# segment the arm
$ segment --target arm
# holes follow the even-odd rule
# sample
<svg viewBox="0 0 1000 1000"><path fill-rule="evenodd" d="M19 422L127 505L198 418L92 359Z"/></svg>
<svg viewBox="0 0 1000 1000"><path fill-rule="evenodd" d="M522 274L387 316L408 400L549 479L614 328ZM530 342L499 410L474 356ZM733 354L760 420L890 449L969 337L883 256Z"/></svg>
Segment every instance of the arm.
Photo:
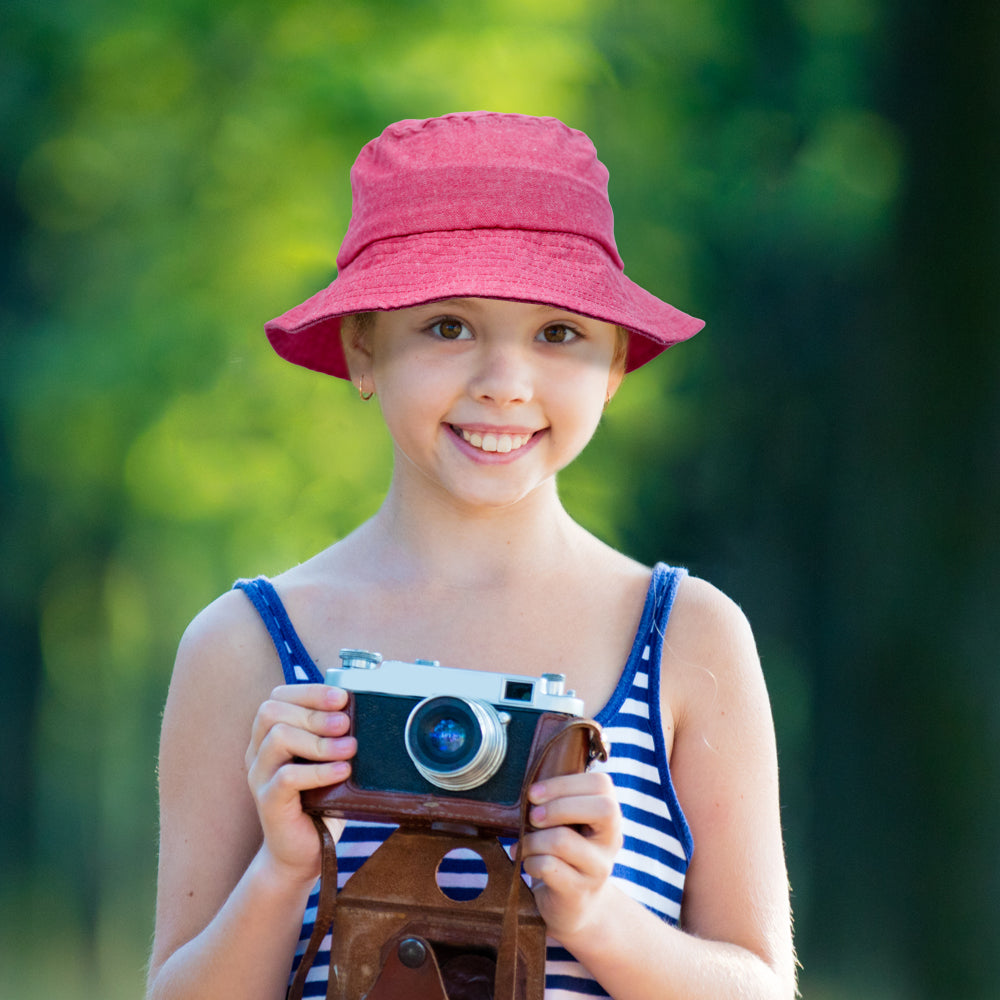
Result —
<svg viewBox="0 0 1000 1000"><path fill-rule="evenodd" d="M289 971L307 899L319 872L319 841L311 820L301 812L299 790L343 780L348 772L354 739L341 738L347 727L343 692L317 684L272 689L281 674L268 636L241 594L221 597L190 626L180 646L164 714L159 771L161 808L160 856L155 936L147 987L148 999L201 997L276 1000L285 996ZM297 755L321 762L316 764L292 764Z"/></svg>
<svg viewBox="0 0 1000 1000"><path fill-rule="evenodd" d="M711 586L692 578L681 586L665 639L663 664L664 716L675 728L671 757L671 775L693 833L696 850L686 880L681 930L670 926L622 892L608 877L620 842L620 815L599 774L547 782L530 797L545 810L531 821L544 829L526 838L526 871L545 882L535 895L552 936L559 940L617 1000L728 1000L787 1000L795 995L795 968L787 883L779 818L776 752L769 705L750 630L738 609ZM578 834L566 824L584 824L586 835Z"/></svg>

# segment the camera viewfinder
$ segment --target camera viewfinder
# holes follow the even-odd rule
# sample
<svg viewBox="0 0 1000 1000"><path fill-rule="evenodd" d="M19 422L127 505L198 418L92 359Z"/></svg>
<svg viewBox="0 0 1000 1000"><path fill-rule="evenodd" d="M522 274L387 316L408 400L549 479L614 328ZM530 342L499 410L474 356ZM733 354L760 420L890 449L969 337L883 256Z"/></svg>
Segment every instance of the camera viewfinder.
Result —
<svg viewBox="0 0 1000 1000"><path fill-rule="evenodd" d="M505 689L504 700L522 702L530 704L532 700L533 689L534 685L530 683L518 681L512 681L508 680L505 685Z"/></svg>

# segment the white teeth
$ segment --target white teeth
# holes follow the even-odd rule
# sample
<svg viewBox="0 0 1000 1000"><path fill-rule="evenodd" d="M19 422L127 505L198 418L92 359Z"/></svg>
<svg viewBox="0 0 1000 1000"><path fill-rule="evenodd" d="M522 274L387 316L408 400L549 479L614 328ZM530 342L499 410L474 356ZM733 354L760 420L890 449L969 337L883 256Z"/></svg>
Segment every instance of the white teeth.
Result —
<svg viewBox="0 0 1000 1000"><path fill-rule="evenodd" d="M531 438L530 434L519 435L503 433L499 434L489 433L481 434L459 429L463 439L475 447L491 453L501 453L505 454L522 448Z"/></svg>

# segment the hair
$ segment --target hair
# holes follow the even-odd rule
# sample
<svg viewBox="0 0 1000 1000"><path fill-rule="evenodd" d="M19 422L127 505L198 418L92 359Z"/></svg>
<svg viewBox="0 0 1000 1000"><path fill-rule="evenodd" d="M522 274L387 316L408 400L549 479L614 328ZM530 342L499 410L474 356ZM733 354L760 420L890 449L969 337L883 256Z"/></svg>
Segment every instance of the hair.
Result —
<svg viewBox="0 0 1000 1000"><path fill-rule="evenodd" d="M350 314L343 316L341 321L342 325L356 335L361 335L369 333L374 328L375 316L375 312L370 311Z"/></svg>
<svg viewBox="0 0 1000 1000"><path fill-rule="evenodd" d="M369 311L345 315L340 322L356 336L368 334L373 329L375 320L375 312ZM614 351L612 359L612 368L624 367L626 363L629 344L631 334L626 328L620 325L616 325L616 338Z"/></svg>
<svg viewBox="0 0 1000 1000"><path fill-rule="evenodd" d="M614 353L612 359L612 368L616 369L620 367L624 369L627 361L627 357L631 334L629 330L620 325L616 325L616 339Z"/></svg>

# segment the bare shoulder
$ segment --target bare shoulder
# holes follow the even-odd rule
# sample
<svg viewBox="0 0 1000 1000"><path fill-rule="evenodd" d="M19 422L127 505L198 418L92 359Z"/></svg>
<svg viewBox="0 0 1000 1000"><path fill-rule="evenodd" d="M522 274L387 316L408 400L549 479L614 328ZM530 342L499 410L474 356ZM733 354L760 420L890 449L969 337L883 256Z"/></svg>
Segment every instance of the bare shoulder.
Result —
<svg viewBox="0 0 1000 1000"><path fill-rule="evenodd" d="M250 725L259 705L282 680L281 665L269 636L257 612L243 594L233 590L218 598L195 617L180 640L164 713L161 749L161 793L172 789L162 787L175 776L182 781L187 780L188 768L209 744L219 768L227 770L229 781L242 765L242 758L250 733ZM162 766L169 761L181 765L175 768Z"/></svg>
<svg viewBox="0 0 1000 1000"><path fill-rule="evenodd" d="M742 609L718 588L698 577L689 576L684 579L678 590L665 638L661 668L664 679L664 691L668 696L679 727L690 714L706 708L706 701L719 705L719 698L759 700L764 691L762 674L752 629Z"/></svg>
<svg viewBox="0 0 1000 1000"><path fill-rule="evenodd" d="M221 669L234 669L244 674L253 662L273 659L274 650L260 616L245 595L241 591L233 590L222 595L196 615L183 634L179 647L179 661L186 661L190 658L212 658Z"/></svg>
<svg viewBox="0 0 1000 1000"><path fill-rule="evenodd" d="M671 640L671 645L699 657L724 658L734 653L747 652L747 644L753 645L753 637L749 623L744 613L737 603L709 582L694 576L686 576L679 587L670 619L668 634Z"/></svg>
<svg viewBox="0 0 1000 1000"><path fill-rule="evenodd" d="M201 751L205 742L213 742L220 764L226 760L226 750L235 758L238 749L240 764L250 731L250 724L259 705L282 680L280 661L261 619L245 595L237 591L230 591L220 597L197 615L186 629L179 644L164 713L162 750L168 755ZM161 769L161 783L170 775Z"/></svg>

